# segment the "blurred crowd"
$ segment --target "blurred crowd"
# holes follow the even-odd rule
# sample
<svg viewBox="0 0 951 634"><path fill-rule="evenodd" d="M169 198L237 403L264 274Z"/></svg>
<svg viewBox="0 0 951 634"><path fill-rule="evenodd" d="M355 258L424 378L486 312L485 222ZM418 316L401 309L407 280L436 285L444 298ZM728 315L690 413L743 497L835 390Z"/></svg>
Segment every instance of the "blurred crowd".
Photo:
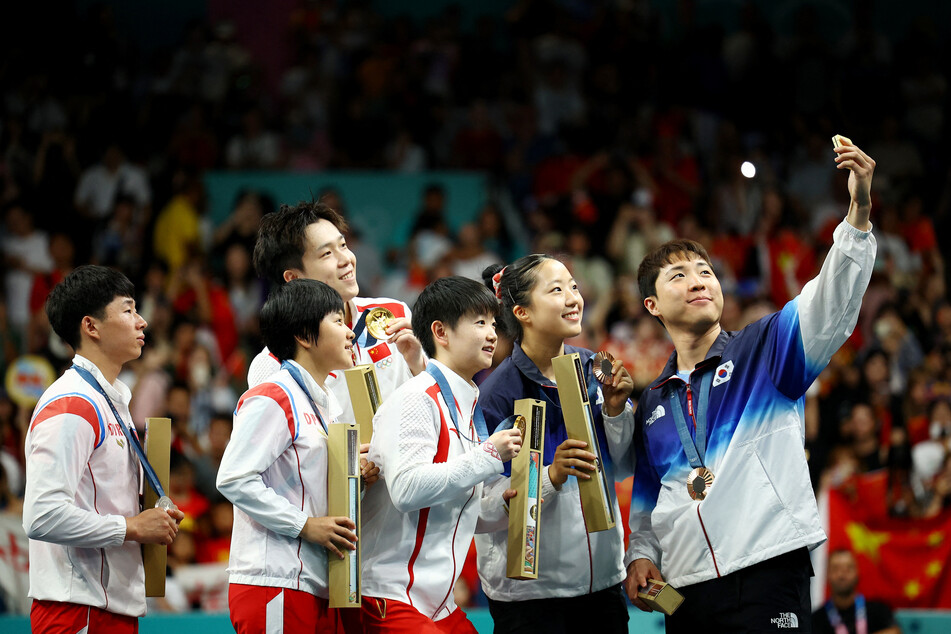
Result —
<svg viewBox="0 0 951 634"><path fill-rule="evenodd" d="M69 10L37 29L7 30L0 45L0 189L3 293L0 297L0 368L24 354L41 355L59 372L72 356L49 330L43 308L46 293L74 266L91 262L119 267L136 283L138 310L149 323L146 351L121 377L132 387L134 419L168 415L175 425L170 493L189 518L169 554L171 567L227 561L232 509L214 488L214 474L231 431L231 411L246 385L246 366L261 347L256 317L268 291L250 264L258 221L280 203L268 191L242 191L225 222L210 222L203 177L209 170L387 170L404 173L448 168L484 171L491 178L493 196L463 227L451 229L445 214L446 192L436 183L421 193L421 208L390 210L415 219L407 245L381 253L371 236L352 235L362 296L391 295L410 303L427 282L449 273L479 278L484 266L532 251L560 254L578 280L585 299L583 344L623 359L640 389L657 376L673 349L661 326L646 314L636 284L636 268L647 250L675 236L696 239L709 250L725 293L724 326L734 330L784 305L816 273L848 204L847 172L834 170L831 135L844 133L877 161L872 218L880 251L856 332L816 382L807 400L806 440L815 487L840 486L858 473L888 469L890 514L911 518L936 515L951 505L951 308L947 288L951 167L942 152L949 138L949 39L931 19L910 20L905 32L890 38L876 30L876 2L852 1L849 29L830 38L818 5L803 2L782 30L752 1L739 6L735 30L698 18L696 1L676 2L676 20L665 19L649 1L518 0L505 12L467 20L464 5L451 5L431 18L383 17L370 2L301 1L286 17L287 63L278 76L268 75L231 20L191 22L173 49L139 51L105 4ZM16 512L23 487L23 435L30 413L4 393L0 395L0 507ZM359 214L335 190L316 193L351 218ZM168 607L184 609L204 600L184 593Z"/></svg>

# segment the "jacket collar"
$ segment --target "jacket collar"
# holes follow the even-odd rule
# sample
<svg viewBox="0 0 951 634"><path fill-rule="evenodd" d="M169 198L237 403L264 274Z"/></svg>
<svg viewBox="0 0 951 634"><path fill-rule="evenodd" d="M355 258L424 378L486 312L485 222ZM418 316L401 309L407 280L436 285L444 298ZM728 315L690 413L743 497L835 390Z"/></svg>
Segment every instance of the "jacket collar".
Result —
<svg viewBox="0 0 951 634"><path fill-rule="evenodd" d="M516 368L526 377L537 384L542 386L553 387L552 381L543 375L532 360L525 354L520 345L520 341L515 341L511 357ZM579 353L582 364L586 364L589 358L593 356L592 352L587 349L564 345L565 354Z"/></svg>
<svg viewBox="0 0 951 634"><path fill-rule="evenodd" d="M337 400L334 396L333 392L317 384L317 383L306 369L302 366L294 361L290 359L286 362L296 367L304 382L304 386L299 386L306 390L307 394L314 403L318 405L329 418L328 423L337 418L342 412L342 408Z"/></svg>
<svg viewBox="0 0 951 634"><path fill-rule="evenodd" d="M703 361L696 365L694 371L704 369L719 362L726 345L735 335L735 333L722 330L719 334L709 350ZM669 381L675 378L679 380L677 373L677 353L675 349L669 358L660 376L650 385L650 389L655 389L664 385Z"/></svg>
<svg viewBox="0 0 951 634"><path fill-rule="evenodd" d="M115 403L120 403L128 407L131 400L131 390L121 381L117 378L114 384L110 384L103 375L98 367L90 360L76 353L73 359L74 364L90 372L111 400Z"/></svg>

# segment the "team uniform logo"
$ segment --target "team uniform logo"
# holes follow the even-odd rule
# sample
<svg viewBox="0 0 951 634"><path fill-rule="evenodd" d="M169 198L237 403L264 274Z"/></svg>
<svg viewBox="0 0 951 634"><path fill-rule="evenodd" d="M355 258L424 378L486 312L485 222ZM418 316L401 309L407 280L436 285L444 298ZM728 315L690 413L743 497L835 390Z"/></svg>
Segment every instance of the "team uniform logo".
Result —
<svg viewBox="0 0 951 634"><path fill-rule="evenodd" d="M715 387L730 380L734 367L733 361L729 360L717 367L713 379L712 386Z"/></svg>
<svg viewBox="0 0 951 634"><path fill-rule="evenodd" d="M662 405L658 405L654 410L651 415L647 420L645 424L647 426L649 426L665 415L665 410Z"/></svg>
<svg viewBox="0 0 951 634"><path fill-rule="evenodd" d="M780 613L779 617L773 618L769 621L779 629L799 629L799 623L798 616L794 613Z"/></svg>

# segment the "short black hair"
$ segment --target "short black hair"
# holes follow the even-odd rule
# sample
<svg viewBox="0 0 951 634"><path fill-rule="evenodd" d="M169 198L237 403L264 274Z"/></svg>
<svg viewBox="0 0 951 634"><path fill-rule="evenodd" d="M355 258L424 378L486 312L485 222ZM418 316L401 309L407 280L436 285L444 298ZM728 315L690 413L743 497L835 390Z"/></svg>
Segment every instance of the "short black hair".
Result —
<svg viewBox="0 0 951 634"><path fill-rule="evenodd" d="M289 269L300 269L303 265L302 260L305 249L306 228L322 219L334 225L342 234L346 234L348 227L342 215L324 203L316 201L303 201L294 206L282 205L278 211L267 214L261 220L253 253L253 265L259 277L267 279L274 285L281 285L285 283L284 272Z"/></svg>
<svg viewBox="0 0 951 634"><path fill-rule="evenodd" d="M321 322L330 313L344 313L344 303L338 292L323 282L300 278L274 288L260 312L260 326L263 339L270 351L282 362L296 356L298 346L296 337L316 344Z"/></svg>
<svg viewBox="0 0 951 634"><path fill-rule="evenodd" d="M486 288L495 293L502 308L499 321L501 333L515 340L521 340L523 333L521 324L512 312L515 306L529 307L531 303L531 294L537 284L538 269L548 261L557 259L547 254L529 254L504 267L498 264L491 265L485 269L482 274ZM494 276L502 271L497 290L495 287Z"/></svg>
<svg viewBox="0 0 951 634"><path fill-rule="evenodd" d="M89 316L102 320L105 316L106 307L117 297L134 298L134 285L124 274L112 268L96 265L85 265L76 268L52 289L46 301L45 308L51 326L56 334L76 351L81 340L80 330L83 318Z"/></svg>
<svg viewBox="0 0 951 634"><path fill-rule="evenodd" d="M499 308L496 298L485 286L474 280L459 276L448 276L436 280L428 285L418 297L413 308L412 321L413 332L422 345L424 351L430 358L435 356L435 344L431 329L432 322L439 321L449 328L454 328L464 316L482 314L498 316Z"/></svg>
<svg viewBox="0 0 951 634"><path fill-rule="evenodd" d="M698 242L687 239L676 239L665 243L656 248L644 257L639 266L637 275L639 290L643 299L656 295L656 281L661 269L680 259L691 259L691 256L695 256L710 264L711 260L705 248Z"/></svg>

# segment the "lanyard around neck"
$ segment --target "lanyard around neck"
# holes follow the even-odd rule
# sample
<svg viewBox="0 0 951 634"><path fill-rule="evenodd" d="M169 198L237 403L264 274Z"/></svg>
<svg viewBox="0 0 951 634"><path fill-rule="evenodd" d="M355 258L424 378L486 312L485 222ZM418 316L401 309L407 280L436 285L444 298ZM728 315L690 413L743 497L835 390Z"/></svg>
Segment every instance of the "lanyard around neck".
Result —
<svg viewBox="0 0 951 634"><path fill-rule="evenodd" d="M867 610L865 598L862 594L856 595L854 604L855 610L855 627L856 634L868 634L868 629ZM837 634L847 634L848 630L842 619L841 615L830 598L826 603L826 613L831 625Z"/></svg>
<svg viewBox="0 0 951 634"><path fill-rule="evenodd" d="M697 406L693 406L693 398L688 391L688 405L692 408L696 429L695 438L692 438L686 422L677 391L672 387L668 387L670 405L676 425L678 435L686 455L692 467L696 468L704 466L705 453L707 438L707 409L713 377L713 372L707 372L700 377L700 391ZM689 383L686 389L691 390Z"/></svg>
<svg viewBox="0 0 951 634"><path fill-rule="evenodd" d="M459 427L457 413L458 406L452 392L447 380L442 372L434 363L430 362L425 369L435 380L438 388L447 404L452 421L459 436L464 437ZM480 442L488 439L488 433L485 418L481 407L477 402L474 408L472 422Z"/></svg>
<svg viewBox="0 0 951 634"><path fill-rule="evenodd" d="M109 405L116 420L141 464L147 481L155 493L161 498L166 495L157 475L147 459L136 434L130 431L120 416L112 400L92 374L87 370L73 363L72 369L76 371L80 377L96 390L99 394L103 396Z"/></svg>
<svg viewBox="0 0 951 634"><path fill-rule="evenodd" d="M328 429L317 405L310 393L302 376L298 368L293 364L287 361L283 361L280 367L288 372L304 393L308 399L325 433L328 433Z"/></svg>

